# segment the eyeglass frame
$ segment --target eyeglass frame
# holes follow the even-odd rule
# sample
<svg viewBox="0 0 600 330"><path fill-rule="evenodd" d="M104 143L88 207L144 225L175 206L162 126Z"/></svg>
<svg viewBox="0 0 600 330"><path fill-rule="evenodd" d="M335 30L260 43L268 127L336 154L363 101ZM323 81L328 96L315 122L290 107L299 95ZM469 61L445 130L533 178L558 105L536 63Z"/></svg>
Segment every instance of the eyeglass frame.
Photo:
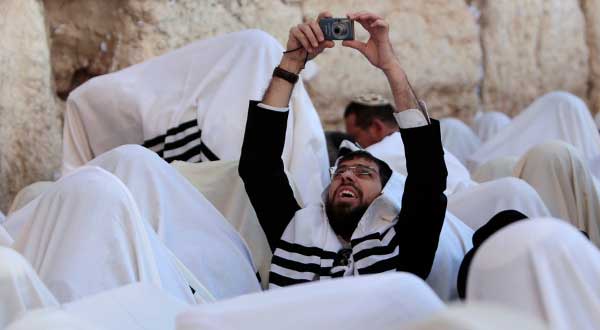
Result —
<svg viewBox="0 0 600 330"><path fill-rule="evenodd" d="M359 164L357 165L345 166L337 167L337 166L329 168L330 176L331 179L334 179L335 177L344 173L348 170L352 171L353 175L357 177L362 177L362 175L360 174L364 174L366 173L356 173L355 169L361 169L366 171L364 172L368 172L367 174L371 175L374 173L378 175L380 175L378 170L374 168L365 165ZM339 170L342 170L343 169L344 170L339 173L335 173Z"/></svg>

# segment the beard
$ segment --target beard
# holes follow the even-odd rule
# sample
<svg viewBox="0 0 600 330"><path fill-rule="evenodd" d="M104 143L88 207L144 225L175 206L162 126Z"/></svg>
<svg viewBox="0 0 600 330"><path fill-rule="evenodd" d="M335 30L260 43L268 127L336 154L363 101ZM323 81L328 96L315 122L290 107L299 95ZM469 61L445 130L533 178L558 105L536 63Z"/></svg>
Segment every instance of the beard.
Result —
<svg viewBox="0 0 600 330"><path fill-rule="evenodd" d="M335 233L347 241L350 242L351 237L359 222L369 205L361 205L353 207L345 203L341 203L337 205L333 204L332 200L327 199L325 206L329 223Z"/></svg>

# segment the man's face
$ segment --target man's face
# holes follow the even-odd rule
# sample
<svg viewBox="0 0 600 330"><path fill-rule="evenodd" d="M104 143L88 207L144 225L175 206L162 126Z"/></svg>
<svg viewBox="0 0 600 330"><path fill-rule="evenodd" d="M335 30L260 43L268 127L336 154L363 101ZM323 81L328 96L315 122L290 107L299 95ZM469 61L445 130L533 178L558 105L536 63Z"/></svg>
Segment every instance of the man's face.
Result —
<svg viewBox="0 0 600 330"><path fill-rule="evenodd" d="M382 188L379 171L377 164L370 160L362 158L356 158L339 163L336 171L333 175L331 184L328 193L328 200L331 206L338 208L353 209L362 206L368 206L381 192Z"/></svg>
<svg viewBox="0 0 600 330"><path fill-rule="evenodd" d="M374 134L368 129L370 128L364 129L356 125L356 114L352 113L345 117L346 133L352 137L361 147L366 148L373 144L379 142Z"/></svg>

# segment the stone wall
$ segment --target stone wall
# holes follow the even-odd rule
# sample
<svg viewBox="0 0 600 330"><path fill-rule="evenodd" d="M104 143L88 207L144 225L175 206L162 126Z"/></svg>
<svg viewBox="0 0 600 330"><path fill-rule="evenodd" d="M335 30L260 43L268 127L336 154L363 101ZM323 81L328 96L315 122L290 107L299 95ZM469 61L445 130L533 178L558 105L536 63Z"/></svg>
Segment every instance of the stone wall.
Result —
<svg viewBox="0 0 600 330"><path fill-rule="evenodd" d="M314 0L18 0L1 0L0 5L0 27L5 45L0 51L0 200L0 208L5 210L14 193L29 182L51 178L60 161L61 103L55 97L66 99L70 91L93 76L115 71L179 47L191 41L246 28L262 28L285 44L289 29L306 17L315 18L325 2ZM563 89L584 97L596 110L600 104L600 61L598 57L600 44L600 0L374 0L365 5L365 0L332 0L326 4L336 17L353 10L368 9L384 16L391 23L393 44L417 92L428 104L432 113L438 117L453 115L469 121L477 109L496 110L515 115L536 97L550 90ZM319 73L307 86L326 128L342 128L341 113L348 100L358 93L373 91L390 95L383 75L369 66L359 53L340 45L317 58ZM359 39L366 39L366 33L358 27Z"/></svg>
<svg viewBox="0 0 600 330"><path fill-rule="evenodd" d="M61 158L61 110L56 101L51 70L49 45L46 30L43 7L40 2L33 0L1 0L0 5L0 34L2 41L0 52L0 210L7 210L12 197L24 186L35 181L52 179L54 172L59 166Z"/></svg>

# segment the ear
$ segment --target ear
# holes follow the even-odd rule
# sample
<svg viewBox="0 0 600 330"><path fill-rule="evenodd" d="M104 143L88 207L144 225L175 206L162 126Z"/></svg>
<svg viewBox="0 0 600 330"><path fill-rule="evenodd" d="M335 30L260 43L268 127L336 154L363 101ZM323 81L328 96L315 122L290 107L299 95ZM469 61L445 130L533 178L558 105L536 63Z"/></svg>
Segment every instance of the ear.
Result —
<svg viewBox="0 0 600 330"><path fill-rule="evenodd" d="M369 128L369 131L373 138L375 138L377 142L378 141L382 140L387 134L388 129L384 122L377 118L374 118Z"/></svg>

